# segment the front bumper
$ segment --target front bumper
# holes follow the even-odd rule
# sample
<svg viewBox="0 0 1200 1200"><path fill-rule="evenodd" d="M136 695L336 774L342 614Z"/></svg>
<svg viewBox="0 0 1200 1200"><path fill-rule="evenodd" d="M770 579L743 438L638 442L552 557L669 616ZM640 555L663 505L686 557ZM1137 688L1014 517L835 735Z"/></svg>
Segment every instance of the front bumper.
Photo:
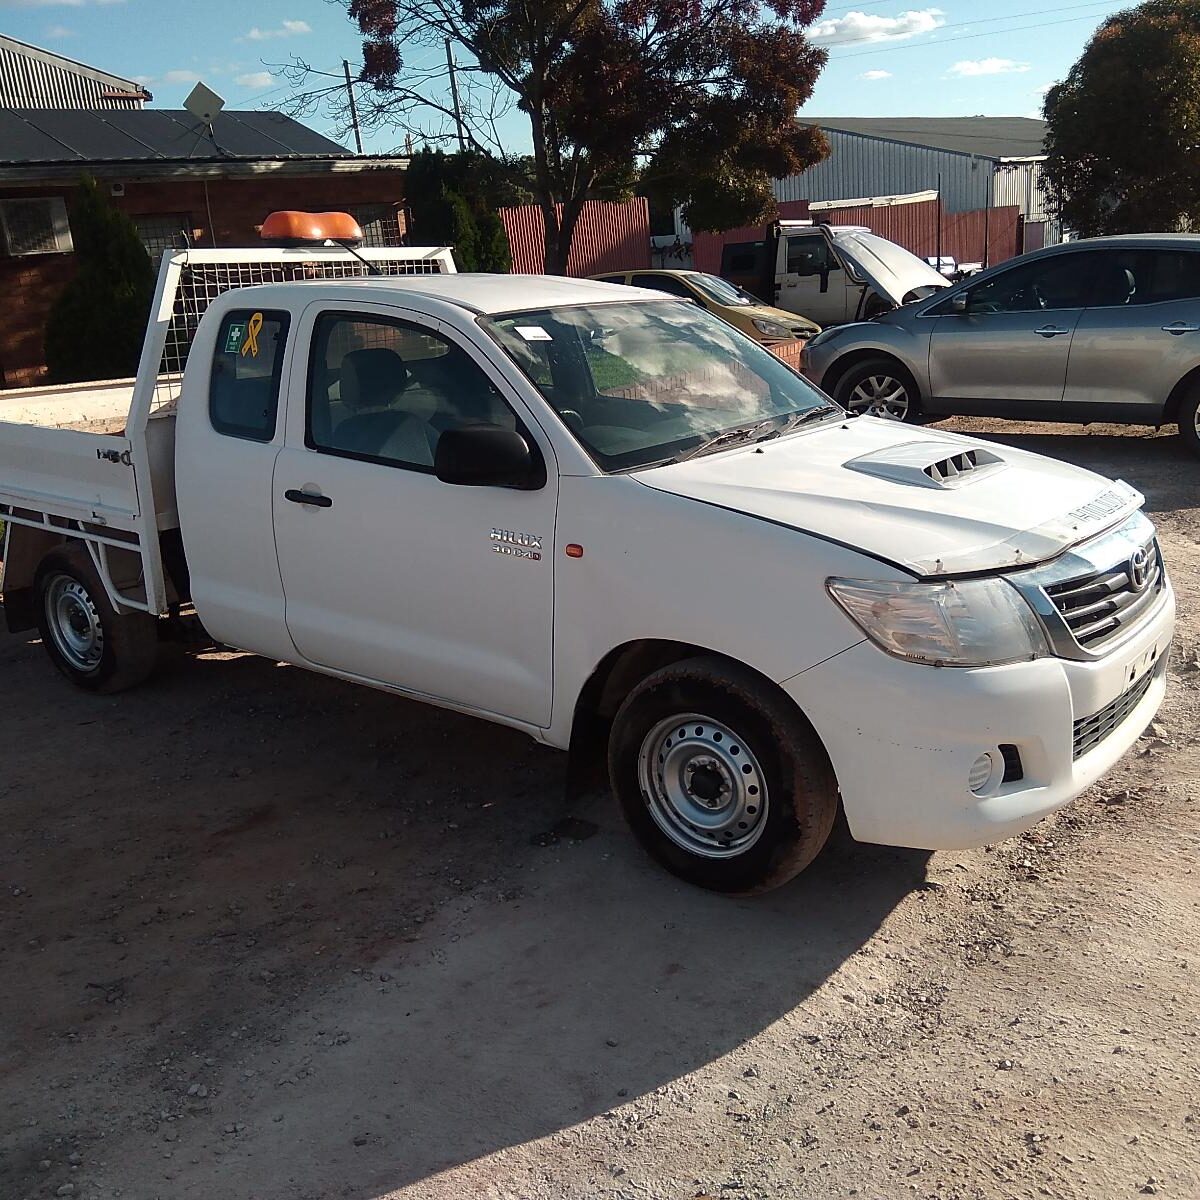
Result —
<svg viewBox="0 0 1200 1200"><path fill-rule="evenodd" d="M851 832L857 840L935 850L972 848L1014 836L1065 805L1104 775L1132 746L1160 707L1165 691L1168 652L1174 625L1175 598L1168 585L1158 605L1141 626L1101 660L1084 662L1053 658L984 669L931 668L891 657L865 641L783 683L816 728L833 762ZM1017 746L1024 778L990 786L982 796L970 792L967 773L981 753L995 752L1000 745ZM1095 741L1096 718L1108 726L1102 739ZM1120 719L1103 722L1106 712Z"/></svg>

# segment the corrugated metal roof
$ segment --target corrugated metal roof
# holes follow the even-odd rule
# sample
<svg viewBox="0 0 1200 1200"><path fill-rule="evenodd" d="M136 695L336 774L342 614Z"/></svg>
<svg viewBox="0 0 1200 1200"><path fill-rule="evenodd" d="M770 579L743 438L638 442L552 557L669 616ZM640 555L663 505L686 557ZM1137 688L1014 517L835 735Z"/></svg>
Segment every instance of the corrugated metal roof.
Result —
<svg viewBox="0 0 1200 1200"><path fill-rule="evenodd" d="M0 108L93 109L126 109L139 107L150 96L140 84L78 62L55 53L0 34Z"/></svg>
<svg viewBox="0 0 1200 1200"><path fill-rule="evenodd" d="M816 118L805 115L801 117L803 123L826 129L961 154L971 154L993 159L1044 156L1045 122L1039 119L1018 117L940 117Z"/></svg>
<svg viewBox="0 0 1200 1200"><path fill-rule="evenodd" d="M91 111L76 109L0 109L0 165L62 164L104 162L221 161L305 158L352 158L351 151L289 117L272 112L224 111L216 116L211 134L184 110Z"/></svg>

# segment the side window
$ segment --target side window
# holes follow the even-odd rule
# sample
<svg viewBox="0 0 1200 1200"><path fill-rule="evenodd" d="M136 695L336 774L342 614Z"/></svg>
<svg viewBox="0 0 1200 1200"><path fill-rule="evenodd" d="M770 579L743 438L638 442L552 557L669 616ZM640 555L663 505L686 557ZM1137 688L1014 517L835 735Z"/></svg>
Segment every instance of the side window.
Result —
<svg viewBox="0 0 1200 1200"><path fill-rule="evenodd" d="M1020 312L1079 308L1087 302L1091 269L1095 256L1076 252L1056 256L1016 266L970 289L968 293L968 311L975 314Z"/></svg>
<svg viewBox="0 0 1200 1200"><path fill-rule="evenodd" d="M1090 307L1133 306L1200 298L1200 254L1182 250L1125 249L1101 251L1092 284Z"/></svg>
<svg viewBox="0 0 1200 1200"><path fill-rule="evenodd" d="M220 326L211 370L209 405L210 423L215 430L223 435L268 443L275 435L280 385L289 320L287 312L235 310L226 315Z"/></svg>
<svg viewBox="0 0 1200 1200"><path fill-rule="evenodd" d="M313 449L431 472L439 438L446 430L482 423L517 429L515 416L485 375L464 350L432 331L407 322L354 314L328 313L319 317L314 334L309 377L306 443Z"/></svg>
<svg viewBox="0 0 1200 1200"><path fill-rule="evenodd" d="M840 269L840 265L830 250L829 244L823 235L807 235L788 238L787 255L787 273L804 276L817 275Z"/></svg>
<svg viewBox="0 0 1200 1200"><path fill-rule="evenodd" d="M753 273L759 270L764 243L755 241L754 243L731 243L724 246L722 254L721 275L727 275L733 273L740 274Z"/></svg>
<svg viewBox="0 0 1200 1200"><path fill-rule="evenodd" d="M695 299L692 293L682 281L675 277L667 275L635 274L631 280L631 285L660 291L691 300Z"/></svg>

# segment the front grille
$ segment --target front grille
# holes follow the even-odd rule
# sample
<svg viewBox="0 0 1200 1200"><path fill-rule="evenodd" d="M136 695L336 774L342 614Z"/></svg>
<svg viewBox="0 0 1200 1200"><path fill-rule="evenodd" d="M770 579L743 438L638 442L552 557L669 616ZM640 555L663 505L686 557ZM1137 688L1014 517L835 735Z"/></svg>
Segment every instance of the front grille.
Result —
<svg viewBox="0 0 1200 1200"><path fill-rule="evenodd" d="M1151 670L1113 701L1095 714L1075 721L1073 728L1073 758L1077 759L1093 749L1119 727L1136 707L1148 691L1155 673Z"/></svg>
<svg viewBox="0 0 1200 1200"><path fill-rule="evenodd" d="M1142 614L1153 605L1164 584L1163 566L1156 539L1151 539L1144 548L1149 556L1146 579L1141 588L1136 587L1131 577L1131 564L1127 561L1107 570L1097 571L1045 586L1045 592L1078 643L1092 651L1137 622Z"/></svg>

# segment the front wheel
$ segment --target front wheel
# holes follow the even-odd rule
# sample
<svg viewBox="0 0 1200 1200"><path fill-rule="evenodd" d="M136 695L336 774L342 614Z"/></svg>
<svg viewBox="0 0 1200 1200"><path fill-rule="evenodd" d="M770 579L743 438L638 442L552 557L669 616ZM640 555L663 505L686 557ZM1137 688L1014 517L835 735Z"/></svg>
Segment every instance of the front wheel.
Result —
<svg viewBox="0 0 1200 1200"><path fill-rule="evenodd" d="M84 690L100 693L113 693L138 685L150 675L157 663L158 645L156 620L144 612L119 613L113 608L86 551L74 548L52 552L43 560L36 577L37 618L43 644L53 664L67 678Z"/></svg>
<svg viewBox="0 0 1200 1200"><path fill-rule="evenodd" d="M813 860L829 836L839 806L832 766L815 733L790 701L745 669L714 658L695 658L663 668L639 684L625 700L614 720L609 749L610 779L632 830L650 854L680 878L712 890L737 893L765 892L790 880Z"/></svg>
<svg viewBox="0 0 1200 1200"><path fill-rule="evenodd" d="M903 422L917 422L920 412L920 397L915 383L905 370L894 360L880 357L863 361L850 368L838 381L834 390L834 397L842 407L857 415L868 414Z"/></svg>

